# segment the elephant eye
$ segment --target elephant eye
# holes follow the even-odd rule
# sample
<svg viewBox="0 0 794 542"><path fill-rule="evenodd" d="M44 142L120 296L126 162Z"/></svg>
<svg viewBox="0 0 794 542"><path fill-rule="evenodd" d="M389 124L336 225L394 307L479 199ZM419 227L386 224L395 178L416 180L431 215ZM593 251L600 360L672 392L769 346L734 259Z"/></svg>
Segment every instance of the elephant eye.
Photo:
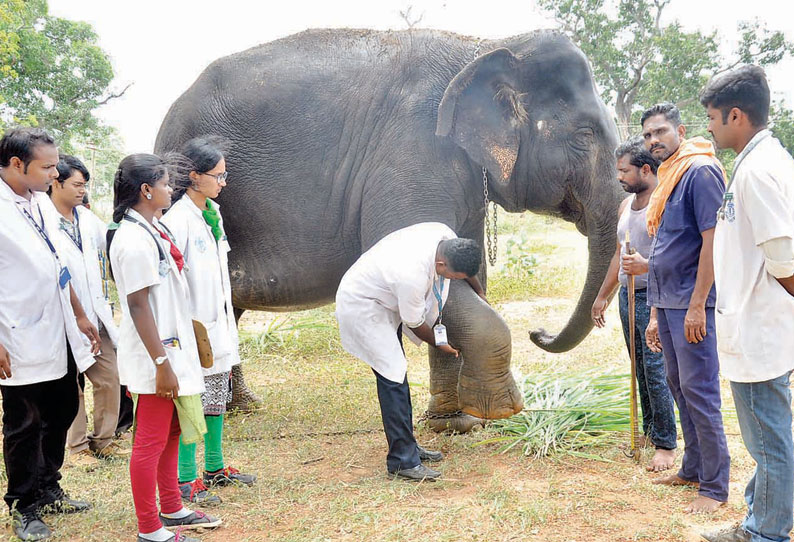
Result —
<svg viewBox="0 0 794 542"><path fill-rule="evenodd" d="M578 148L589 148L591 145L594 138L594 133L592 129L588 127L578 129L572 134L571 141L572 145Z"/></svg>

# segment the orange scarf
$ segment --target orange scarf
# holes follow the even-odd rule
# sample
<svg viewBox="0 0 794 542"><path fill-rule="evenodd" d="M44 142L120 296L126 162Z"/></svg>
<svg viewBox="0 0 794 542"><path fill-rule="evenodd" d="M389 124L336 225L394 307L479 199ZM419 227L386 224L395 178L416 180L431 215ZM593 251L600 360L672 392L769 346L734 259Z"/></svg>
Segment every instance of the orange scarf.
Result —
<svg viewBox="0 0 794 542"><path fill-rule="evenodd" d="M711 142L702 137L695 137L690 139L682 140L677 151L660 165L657 172L658 184L651 196L646 213L647 229L650 236L656 236L668 199L683 176L698 158L705 156L711 158L720 169L725 178L725 172L715 153L714 148Z"/></svg>

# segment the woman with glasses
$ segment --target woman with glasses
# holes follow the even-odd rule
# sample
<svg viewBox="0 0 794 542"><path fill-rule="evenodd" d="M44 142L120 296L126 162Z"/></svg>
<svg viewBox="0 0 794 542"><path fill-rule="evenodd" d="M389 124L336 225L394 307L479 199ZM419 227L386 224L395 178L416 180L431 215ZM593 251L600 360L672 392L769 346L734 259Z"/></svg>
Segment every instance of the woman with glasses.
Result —
<svg viewBox="0 0 794 542"><path fill-rule="evenodd" d="M213 355L213 365L203 369L206 391L201 395L208 432L205 436L205 470L202 478L198 477L196 458L196 444L179 444L179 481L183 500L190 502L208 504L220 504L220 498L209 493L207 487L234 484L253 485L257 476L242 473L225 463L222 448L223 421L227 402L231 400L231 369L240 362L237 330L233 312L227 255L230 249L225 233L218 204L213 201L225 186L227 175L223 141L213 137L200 137L188 141L181 150L188 163L184 173L177 179L173 205L161 220L172 232L177 246L185 257L187 282L189 287L192 316L206 328Z"/></svg>

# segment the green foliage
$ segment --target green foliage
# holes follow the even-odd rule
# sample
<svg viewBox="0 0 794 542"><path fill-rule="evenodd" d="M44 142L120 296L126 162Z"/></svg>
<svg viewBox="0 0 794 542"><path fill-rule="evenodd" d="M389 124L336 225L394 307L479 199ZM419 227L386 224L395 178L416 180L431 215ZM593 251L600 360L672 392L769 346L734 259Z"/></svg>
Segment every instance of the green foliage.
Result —
<svg viewBox="0 0 794 542"><path fill-rule="evenodd" d="M519 240L512 238L507 241L506 246L506 260L505 268L508 274L516 278L528 279L534 274L534 270L538 263L535 257L531 254L528 240L525 234L522 234Z"/></svg>
<svg viewBox="0 0 794 542"><path fill-rule="evenodd" d="M0 0L0 130L9 125L33 125L42 126L53 134L64 151L73 152L75 139L106 141L110 135L109 129L102 126L92 112L109 98L104 96L113 77L113 72L109 57L97 44L97 35L88 23L71 21L49 15L46 0Z"/></svg>
<svg viewBox="0 0 794 542"><path fill-rule="evenodd" d="M525 455L543 457L558 454L565 454L600 459L595 455L581 451L586 448L591 448L615 443L630 432L629 375L598 375L587 373L565 376L543 374L526 378L523 383L525 408L522 412L507 419L493 421L491 426L503 435L480 443L503 442L503 452L520 445Z"/></svg>
<svg viewBox="0 0 794 542"><path fill-rule="evenodd" d="M606 102L614 105L622 138L638 130L638 120L642 110L656 103L669 100L678 104L686 123L704 117L697 96L711 75L733 68L742 63L753 63L763 66L774 65L794 50L781 31L771 31L758 21L738 22L739 44L731 59L723 59L718 51L719 38L718 33L686 32L676 20L663 27L661 20L663 12L672 0L538 0L538 4L558 21L561 28L582 50L591 62L595 78L602 90L602 95Z"/></svg>
<svg viewBox="0 0 794 542"><path fill-rule="evenodd" d="M786 108L783 103L779 103L773 104L770 113L770 121L771 129L775 137L779 139L780 141L790 154L794 155L794 112L790 109Z"/></svg>

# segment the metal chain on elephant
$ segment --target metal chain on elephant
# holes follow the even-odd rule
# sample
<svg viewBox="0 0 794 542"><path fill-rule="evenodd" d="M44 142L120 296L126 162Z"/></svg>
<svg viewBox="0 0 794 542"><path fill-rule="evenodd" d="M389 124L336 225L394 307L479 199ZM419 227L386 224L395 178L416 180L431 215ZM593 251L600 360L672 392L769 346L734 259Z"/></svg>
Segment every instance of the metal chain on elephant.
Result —
<svg viewBox="0 0 794 542"><path fill-rule="evenodd" d="M417 421L417 423L427 420L440 419L450 419L459 417L464 414L461 409L453 412L440 414L436 414L426 411L421 415Z"/></svg>
<svg viewBox="0 0 794 542"><path fill-rule="evenodd" d="M482 168L483 178L483 189L485 208L486 237L488 261L491 266L495 266L497 255L497 207L495 203L493 205L493 241L491 237L491 226L488 207L490 202L489 197L487 171L485 167Z"/></svg>

